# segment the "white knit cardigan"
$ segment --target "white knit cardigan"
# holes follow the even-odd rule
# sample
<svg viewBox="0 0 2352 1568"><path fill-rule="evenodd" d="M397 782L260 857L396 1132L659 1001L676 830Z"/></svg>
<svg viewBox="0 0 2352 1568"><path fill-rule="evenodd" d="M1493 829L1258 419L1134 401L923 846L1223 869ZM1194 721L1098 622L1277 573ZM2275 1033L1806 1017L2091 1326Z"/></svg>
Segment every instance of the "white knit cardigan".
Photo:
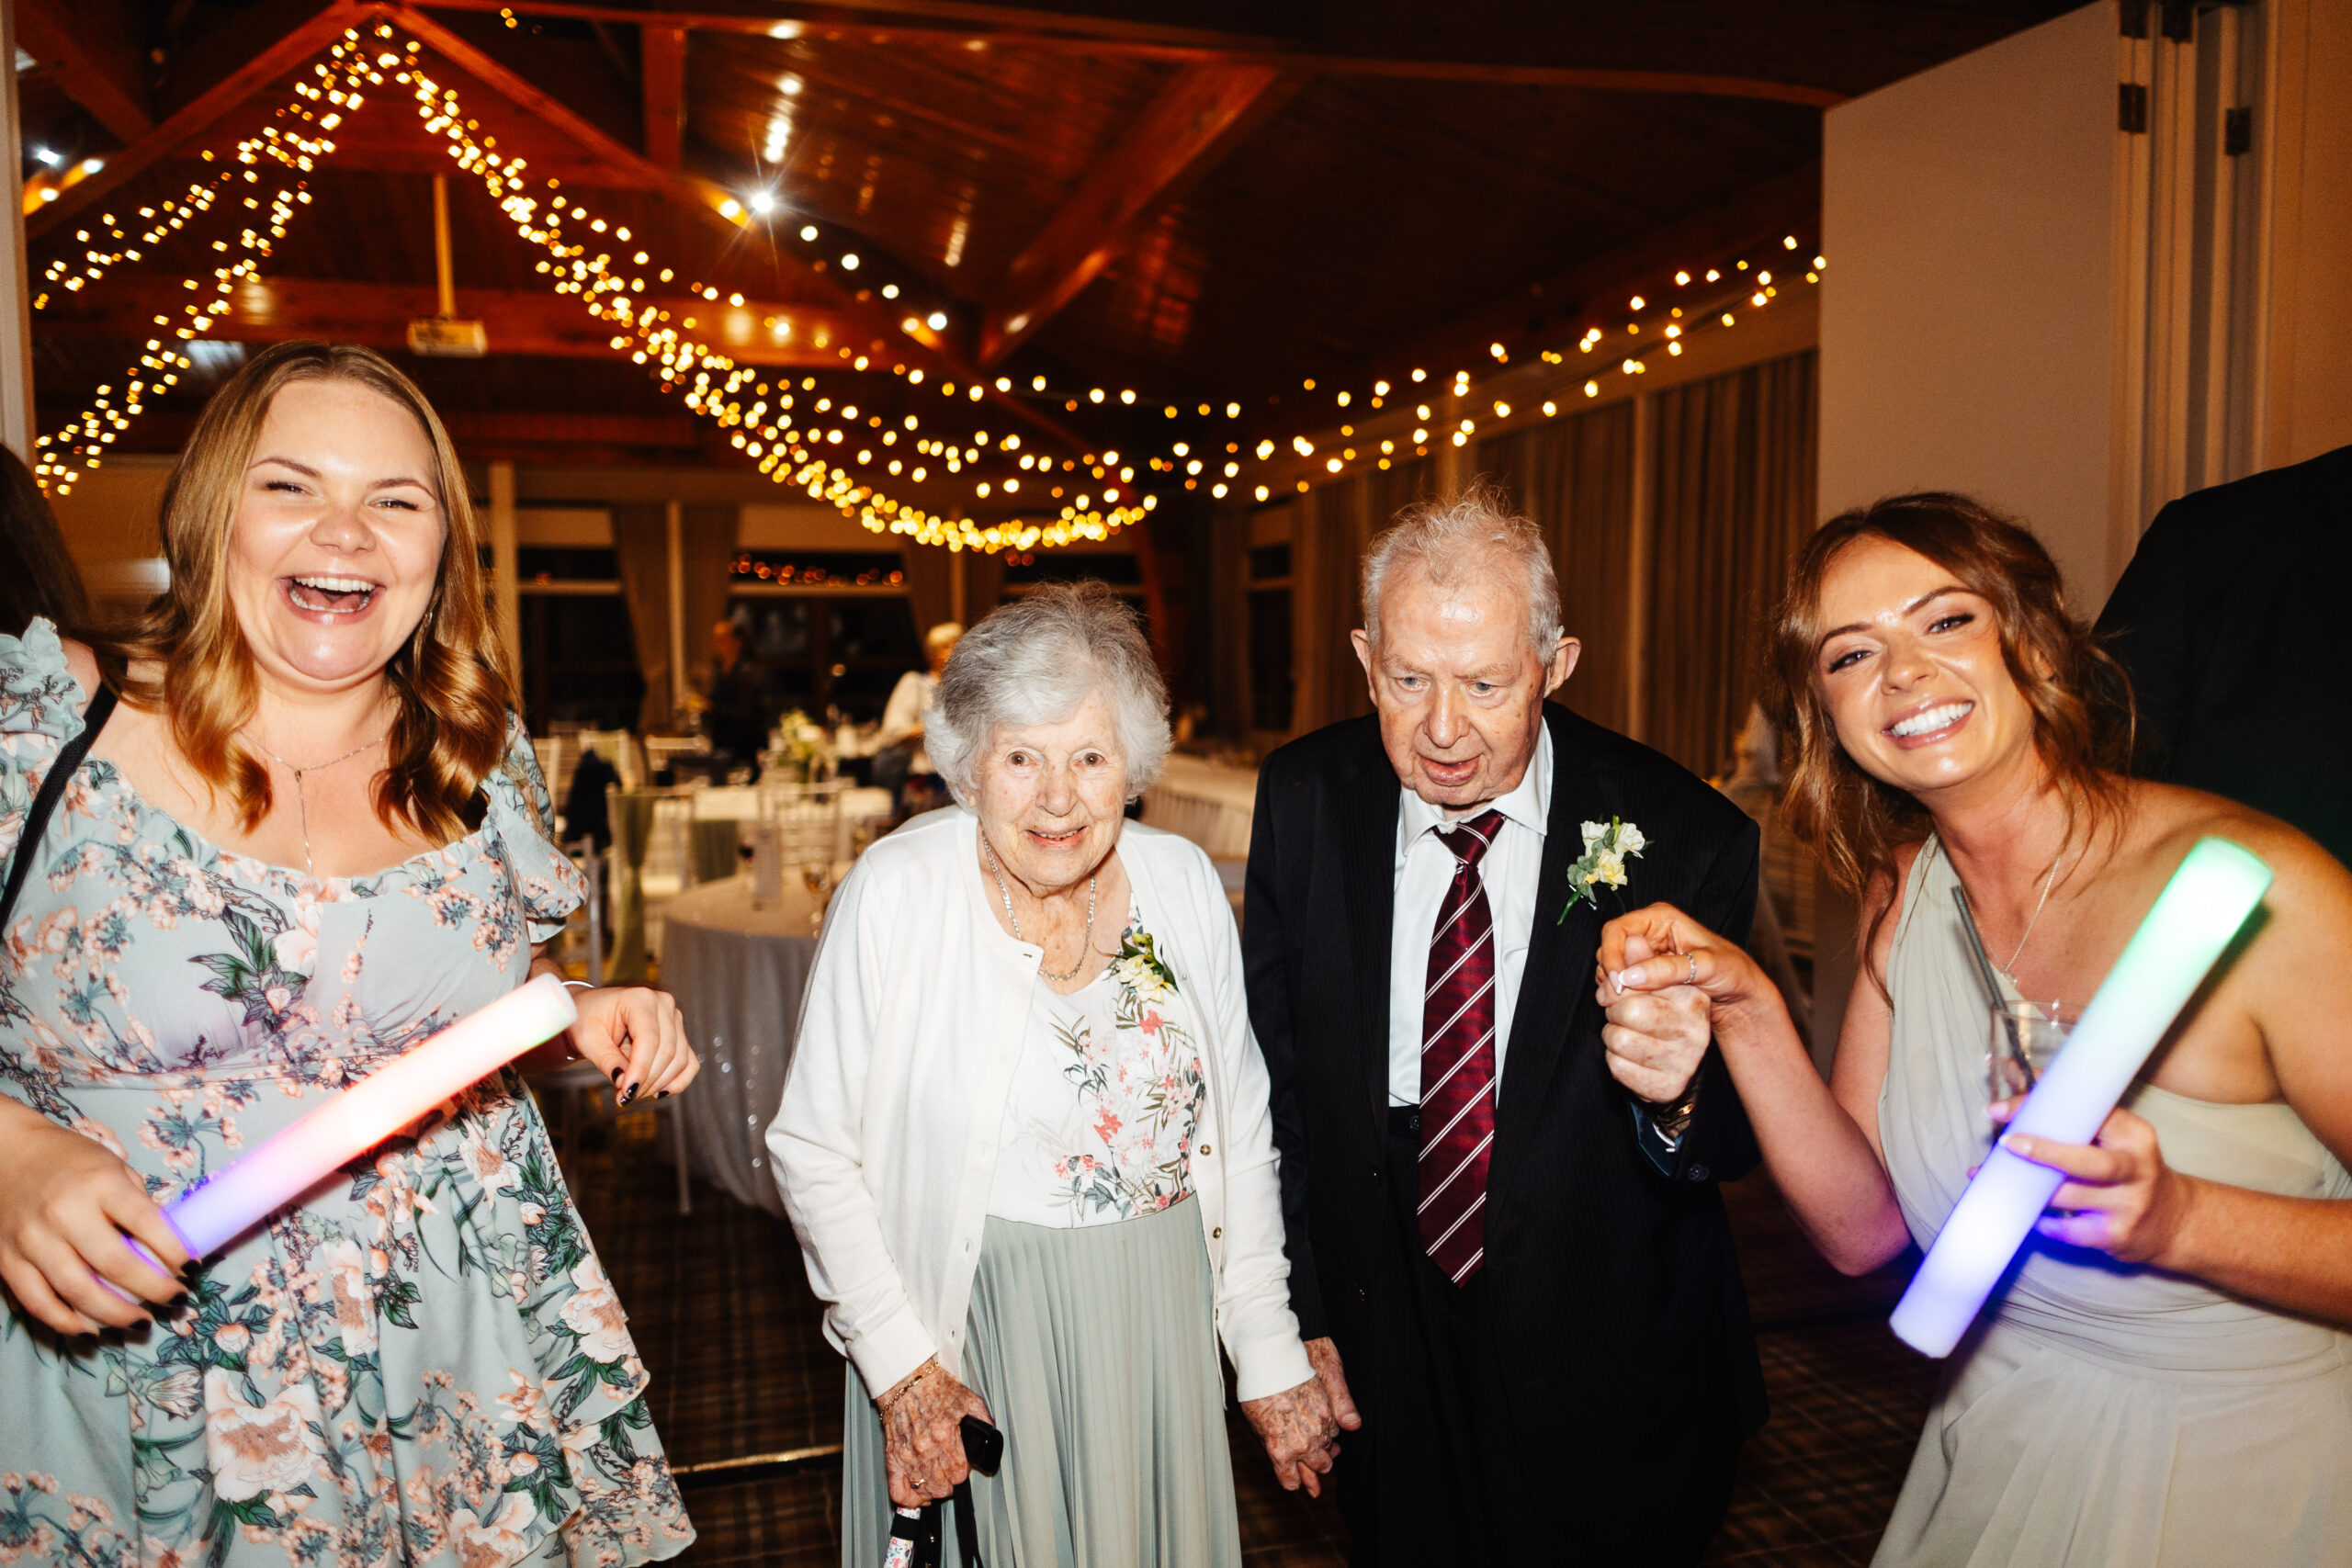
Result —
<svg viewBox="0 0 2352 1568"><path fill-rule="evenodd" d="M872 1392L888 1389L933 1355L962 1377L967 1312L1012 1078L1028 1031L1043 949L1010 937L994 918L978 862L977 818L958 807L916 818L867 850L834 897L813 964L780 1109L766 1135L775 1172L832 1345L849 1356ZM1245 1401L1295 1387L1313 1375L1290 1307L1266 1070L1249 1024L1237 925L1211 862L1189 840L1127 821L1116 846L1143 920L1192 1009L1210 1091L1190 1167L1214 1276L1216 1322Z"/></svg>

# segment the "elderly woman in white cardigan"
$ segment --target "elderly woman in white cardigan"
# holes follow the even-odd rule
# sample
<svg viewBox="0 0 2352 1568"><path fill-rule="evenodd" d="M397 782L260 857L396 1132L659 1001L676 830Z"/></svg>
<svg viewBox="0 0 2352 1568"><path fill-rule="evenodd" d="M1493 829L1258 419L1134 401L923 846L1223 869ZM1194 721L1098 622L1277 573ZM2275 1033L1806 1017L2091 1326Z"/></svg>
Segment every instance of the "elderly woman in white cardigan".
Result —
<svg viewBox="0 0 2352 1568"><path fill-rule="evenodd" d="M1239 1544L1216 1339L1233 1361L1239 1397L1284 1485L1317 1490L1339 1434L1290 1313L1265 1071L1247 1019L1237 928L1211 863L1192 843L1125 820L1123 808L1154 779L1169 750L1165 690L1131 612L1100 584L1047 589L996 612L963 637L927 715L927 748L958 804L911 821L867 851L833 901L807 994L795 1058L768 1143L831 1339L849 1358L842 1520L846 1568L873 1568L884 1552L890 1510L946 1497L967 1474L957 1424L967 1413L995 1422L1007 1436L1002 1467L973 1486L978 1548L989 1568L1239 1564Z"/></svg>

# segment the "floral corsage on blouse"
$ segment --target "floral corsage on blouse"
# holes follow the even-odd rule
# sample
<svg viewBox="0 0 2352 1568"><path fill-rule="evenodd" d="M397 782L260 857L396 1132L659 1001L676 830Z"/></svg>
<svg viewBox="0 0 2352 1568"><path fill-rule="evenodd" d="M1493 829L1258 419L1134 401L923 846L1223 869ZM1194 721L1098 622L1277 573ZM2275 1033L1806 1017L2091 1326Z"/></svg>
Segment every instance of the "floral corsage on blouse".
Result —
<svg viewBox="0 0 2352 1568"><path fill-rule="evenodd" d="M1608 886L1623 912L1626 908L1622 891L1628 884L1626 860L1639 857L1648 841L1636 825L1613 816L1607 824L1587 821L1580 825L1586 853L1567 868L1566 876L1572 889L1556 922L1562 921L1579 902L1589 902L1599 910L1598 887Z"/></svg>

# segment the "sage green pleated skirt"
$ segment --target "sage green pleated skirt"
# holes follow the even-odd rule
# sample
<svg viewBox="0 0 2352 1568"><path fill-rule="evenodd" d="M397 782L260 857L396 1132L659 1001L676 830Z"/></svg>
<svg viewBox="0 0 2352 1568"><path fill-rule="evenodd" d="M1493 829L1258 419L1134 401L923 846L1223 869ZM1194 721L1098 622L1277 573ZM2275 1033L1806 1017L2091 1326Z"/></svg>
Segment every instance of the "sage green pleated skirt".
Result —
<svg viewBox="0 0 2352 1568"><path fill-rule="evenodd" d="M1240 1553L1232 1466L1223 1417L1224 1382L1214 1331L1212 1281L1196 1201L1116 1224L1063 1229L988 1219L968 1317L967 1378L1006 1436L1006 1454L996 1478L974 1475L973 1500L981 1556L990 1568L1239 1568ZM880 1423L854 1366L848 1369L843 1463L843 1568L878 1568L884 1558L890 1515ZM960 1564L950 1517L944 1563Z"/></svg>

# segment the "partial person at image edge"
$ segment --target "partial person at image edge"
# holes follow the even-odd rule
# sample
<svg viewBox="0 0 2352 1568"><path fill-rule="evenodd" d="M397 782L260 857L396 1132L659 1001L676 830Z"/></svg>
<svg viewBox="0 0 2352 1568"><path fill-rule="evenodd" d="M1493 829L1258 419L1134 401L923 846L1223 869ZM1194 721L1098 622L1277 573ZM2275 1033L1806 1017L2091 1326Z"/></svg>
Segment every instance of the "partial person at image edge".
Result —
<svg viewBox="0 0 2352 1568"><path fill-rule="evenodd" d="M2097 621L2097 629L2129 675L2139 704L2135 773L2206 791L2280 818L2352 866L2352 689L2334 678L2340 654L2343 584L2352 581L2352 446L2301 463L2199 491L2165 505L2154 521Z"/></svg>

